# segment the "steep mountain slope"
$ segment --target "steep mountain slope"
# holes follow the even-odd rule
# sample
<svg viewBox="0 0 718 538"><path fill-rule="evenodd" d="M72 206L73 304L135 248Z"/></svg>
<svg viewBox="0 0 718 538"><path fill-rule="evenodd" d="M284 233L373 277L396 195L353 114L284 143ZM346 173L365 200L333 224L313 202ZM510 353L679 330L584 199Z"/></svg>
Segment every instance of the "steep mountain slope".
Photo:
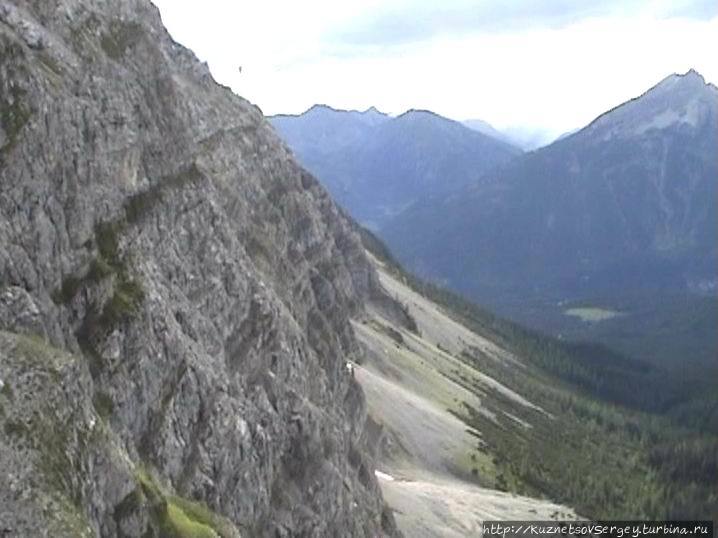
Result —
<svg viewBox="0 0 718 538"><path fill-rule="evenodd" d="M481 181L448 196L422 200L382 229L383 236L409 266L494 305L515 305L514 311L532 301L554 302L633 293L654 293L716 290L718 255L717 203L718 189L718 90L694 72L670 76L645 94L601 116L584 129L545 148L526 155L483 177Z"/></svg>
<svg viewBox="0 0 718 538"><path fill-rule="evenodd" d="M316 112L313 108L304 115L292 118L281 117L271 119L274 125L296 153L301 162L320 179L338 201L358 220L374 228L380 228L390 218L419 198L445 193L473 182L480 174L520 154L520 150L506 143L471 130L461 124L426 111L411 110L396 118L374 121L371 128L357 113L335 111L331 129L327 129L328 120L317 127ZM332 111L324 110L324 115L331 115Z"/></svg>
<svg viewBox="0 0 718 538"><path fill-rule="evenodd" d="M478 349L504 368L523 368L523 362L488 338L472 331L450 317L440 306L413 290L380 261L375 259L384 288L403 304L417 324L413 331L395 324L379 311L371 308L369 318L355 323L356 332L366 351L363 363L355 367L355 375L365 392L381 450L378 476L386 499L395 512L399 526L407 537L462 537L478 534L481 521L488 519L545 519L574 517L573 510L550 501L513 495L495 488L503 488L499 472L491 454L476 452L477 438L489 442L489 433L477 429L462 415L468 405L490 415L499 424L514 421L512 404L524 409L531 415L546 413L533 403L462 359L462 354Z"/></svg>
<svg viewBox="0 0 718 538"><path fill-rule="evenodd" d="M208 68L166 34L156 9L146 0L1 1L0 8L0 417L0 535L57 537L246 536L392 536L397 534L371 471L364 427L364 396L345 368L345 361L361 352L349 320L361 316L366 300L381 293L376 277L349 222L316 181L297 165L258 109L212 81Z"/></svg>

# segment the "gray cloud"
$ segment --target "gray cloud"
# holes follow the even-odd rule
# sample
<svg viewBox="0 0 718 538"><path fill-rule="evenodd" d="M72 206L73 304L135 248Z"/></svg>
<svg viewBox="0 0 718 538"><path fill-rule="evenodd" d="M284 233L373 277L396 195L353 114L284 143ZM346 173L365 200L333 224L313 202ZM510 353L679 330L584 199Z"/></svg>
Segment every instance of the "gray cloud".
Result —
<svg viewBox="0 0 718 538"><path fill-rule="evenodd" d="M415 0L411 2L399 3L395 2L372 13L354 20L342 28L338 28L327 37L330 43L345 50L357 47L388 47L416 43L447 34L458 36L479 33L512 31L539 28L559 28L579 21L588 17L603 16L622 16L647 13L657 18L671 18L678 17L705 20L718 15L718 3L714 0L685 0L681 1L649 0L448 0Z"/></svg>

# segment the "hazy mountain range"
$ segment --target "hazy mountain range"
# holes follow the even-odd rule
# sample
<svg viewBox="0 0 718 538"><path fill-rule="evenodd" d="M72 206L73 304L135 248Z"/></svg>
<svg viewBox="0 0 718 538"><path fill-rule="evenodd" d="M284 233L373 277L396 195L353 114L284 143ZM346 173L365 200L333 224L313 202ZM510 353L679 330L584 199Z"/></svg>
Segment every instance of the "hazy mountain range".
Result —
<svg viewBox="0 0 718 538"><path fill-rule="evenodd" d="M315 106L299 116L275 116L269 120L292 148L304 166L320 178L333 195L357 220L374 229L381 228L386 222L416 201L428 196L446 194L476 181L481 174L521 153L515 146L470 129L460 123L423 110L411 110L395 118L384 115L372 108L364 112L335 110L325 106Z"/></svg>
<svg viewBox="0 0 718 538"><path fill-rule="evenodd" d="M516 126L498 130L486 121L479 119L470 119L462 122L463 124L472 129L508 143L520 148L525 151L530 151L549 144L556 139L566 135L555 137L548 129L520 127Z"/></svg>
<svg viewBox="0 0 718 538"><path fill-rule="evenodd" d="M627 311L659 296L672 305L655 312L679 309L683 318L696 308L679 296L714 293L718 274L716 207L718 180L716 88L694 71L670 76L642 95L605 113L589 125L531 153L501 153L502 159L482 159L479 166L466 153L458 160L450 150L458 144L438 127L452 125L452 133L466 135L451 122L424 112L422 123L403 121L397 136L406 148L431 126L426 146L407 163L412 154L402 153L400 173L393 157L399 155L394 146L377 137L370 158L354 144L351 151L371 161L372 176L345 169L342 178L345 192L363 192L361 204L337 194L359 221L381 212L383 218L370 221L403 262L424 276L446 284L517 319L550 331L585 336L620 322L586 323L563 316L564 304L593 301ZM298 150L298 157L331 188L336 188L335 157L324 158ZM409 168L420 168L423 155L446 159L456 167L450 175L436 165L418 189ZM472 124L486 134L499 135L486 124ZM697 354L704 356L717 346L712 341ZM672 317L654 323L684 326ZM374 188L373 178L382 177L381 189ZM554 304L555 315L547 315L546 304ZM446 181L446 177L462 177L462 182ZM658 334L652 323L644 332ZM392 211L386 211L386 200L391 200ZM686 334L685 341L697 341Z"/></svg>
<svg viewBox="0 0 718 538"><path fill-rule="evenodd" d="M718 242L715 199L718 194L717 119L718 91L695 72L670 76L640 97L607 112L582 130L547 147L525 155L484 175L480 180L445 197L422 200L393 220L382 233L404 261L477 296L507 290L522 294L547 293L558 300L580 294L643 288L710 288L715 286Z"/></svg>

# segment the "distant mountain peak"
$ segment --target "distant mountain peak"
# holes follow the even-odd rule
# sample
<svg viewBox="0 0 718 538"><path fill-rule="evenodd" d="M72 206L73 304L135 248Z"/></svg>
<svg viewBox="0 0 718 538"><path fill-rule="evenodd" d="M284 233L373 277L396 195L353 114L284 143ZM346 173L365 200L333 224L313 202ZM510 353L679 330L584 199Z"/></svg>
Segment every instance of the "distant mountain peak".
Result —
<svg viewBox="0 0 718 538"><path fill-rule="evenodd" d="M329 111L336 112L341 110L339 110L326 104L318 104L313 105L303 113L300 115L308 114L314 112L320 112Z"/></svg>
<svg viewBox="0 0 718 538"><path fill-rule="evenodd" d="M622 104L596 118L587 128L590 132L601 132L604 139L615 137L630 137L642 134L654 129L661 130L680 124L685 124L697 128L707 121L715 121L718 110L718 89L712 84L706 82L703 76L692 68L684 74L671 74L641 95Z"/></svg>
<svg viewBox="0 0 718 538"><path fill-rule="evenodd" d="M415 116L418 117L431 117L445 119L451 121L447 118L445 118L434 112L424 109L418 109L412 108L407 110L403 113L398 116L398 118L409 117Z"/></svg>
<svg viewBox="0 0 718 538"><path fill-rule="evenodd" d="M357 112L363 121L367 123L372 125L376 125L390 119L389 115L379 110L374 106L372 106L362 112Z"/></svg>
<svg viewBox="0 0 718 538"><path fill-rule="evenodd" d="M366 225L377 228L416 199L445 192L457 186L473 183L477 178L495 166L502 165L521 153L519 149L499 140L471 130L462 124L429 111L412 109L396 117L381 113L373 106L364 111L340 111L271 118L274 126L306 167L320 179L354 217Z"/></svg>
<svg viewBox="0 0 718 538"><path fill-rule="evenodd" d="M695 80L699 81L704 84L706 84L705 78L696 70L694 68L690 68L686 73L682 74L676 74L675 76L681 79L691 80Z"/></svg>
<svg viewBox="0 0 718 538"><path fill-rule="evenodd" d="M710 86L706 81L704 77L694 69L690 68L686 73L682 74L675 73L665 78L650 90L649 92L657 90L664 91L671 91L677 88L684 89L694 89L699 91L705 87Z"/></svg>
<svg viewBox="0 0 718 538"><path fill-rule="evenodd" d="M315 104L310 107L304 111L300 113L283 113L277 114L273 116L268 116L271 118L295 118L309 116L316 114L324 114L334 112L340 112L328 105L324 104Z"/></svg>
<svg viewBox="0 0 718 538"><path fill-rule="evenodd" d="M379 110L373 105L364 110L336 108L330 105L319 103L312 105L312 106L300 115L308 114L314 112L323 112L346 113L364 115L377 115L385 117L389 115Z"/></svg>
<svg viewBox="0 0 718 538"><path fill-rule="evenodd" d="M541 146L545 145L549 142L547 134L543 129L523 129L518 127L508 128L508 130L498 130L489 123L481 119L467 119L461 123L471 129L491 137L509 144L523 151L528 151L536 149Z"/></svg>
<svg viewBox="0 0 718 538"><path fill-rule="evenodd" d="M337 120L343 117L353 117L364 123L371 125L376 125L390 118L389 114L379 111L374 105L363 111L352 109L346 109L336 108L326 104L317 103L313 105L302 113L298 114L279 114L271 118L278 120L296 118L310 118L320 119L320 121L329 120Z"/></svg>
<svg viewBox="0 0 718 538"><path fill-rule="evenodd" d="M666 78L689 79L699 80L705 83L705 79L698 71L693 68L691 68L684 73L675 73Z"/></svg>

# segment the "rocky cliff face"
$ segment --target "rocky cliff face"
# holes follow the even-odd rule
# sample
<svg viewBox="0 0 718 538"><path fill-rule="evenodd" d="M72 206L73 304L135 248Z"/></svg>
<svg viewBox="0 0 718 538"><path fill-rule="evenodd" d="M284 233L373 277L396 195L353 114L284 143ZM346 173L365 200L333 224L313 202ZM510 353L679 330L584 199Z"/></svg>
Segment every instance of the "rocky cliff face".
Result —
<svg viewBox="0 0 718 538"><path fill-rule="evenodd" d="M154 7L146 0L1 0L0 17L0 423L0 531L11 536L371 536L396 534L365 455L363 395L343 364L360 353L348 318L361 315L364 302L378 290L375 276L348 221L316 181L294 162L258 109L214 82L205 66L168 36Z"/></svg>

